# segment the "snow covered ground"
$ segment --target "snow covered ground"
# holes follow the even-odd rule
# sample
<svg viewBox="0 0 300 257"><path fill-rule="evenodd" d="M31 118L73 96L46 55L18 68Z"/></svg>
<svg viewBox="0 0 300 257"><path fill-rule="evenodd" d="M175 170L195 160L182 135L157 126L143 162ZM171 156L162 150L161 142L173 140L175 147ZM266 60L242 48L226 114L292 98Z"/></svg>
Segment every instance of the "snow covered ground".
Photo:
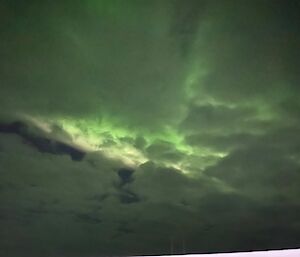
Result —
<svg viewBox="0 0 300 257"><path fill-rule="evenodd" d="M247 252L235 253L227 253L207 254L199 254L181 255L166 255L169 256L178 256L197 257L300 257L300 249L290 249L288 250L280 250L260 251Z"/></svg>

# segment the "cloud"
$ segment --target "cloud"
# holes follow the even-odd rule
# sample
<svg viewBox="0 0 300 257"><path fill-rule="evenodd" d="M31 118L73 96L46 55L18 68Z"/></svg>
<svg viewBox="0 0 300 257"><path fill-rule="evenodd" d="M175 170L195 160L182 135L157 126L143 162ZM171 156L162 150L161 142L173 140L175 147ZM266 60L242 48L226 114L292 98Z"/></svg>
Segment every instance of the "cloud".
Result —
<svg viewBox="0 0 300 257"><path fill-rule="evenodd" d="M19 121L11 123L0 123L0 133L10 134L14 134L18 135L26 141L26 143L35 148L39 151L43 153L43 152L55 154L66 154L71 156L72 160L79 161L85 156L85 152L72 146L60 141L43 136L37 135L31 132L30 131L25 123ZM40 133L43 131L39 131Z"/></svg>
<svg viewBox="0 0 300 257"><path fill-rule="evenodd" d="M15 135L1 136L1 162L6 169L1 171L1 224L2 249L12 255L21 249L25 256L38 256L41 251L50 256L55 247L55 254L70 256L81 251L83 256L99 253L106 254L112 253L117 254L168 253L171 240L177 252L182 252L183 239L188 252L200 252L242 250L273 248L280 246L292 246L296 244L297 215L290 214L286 217L286 210L298 210L297 203L285 200L281 203L273 197L266 201L260 201L258 180L248 182L245 189L231 179L230 170L225 160L222 166L229 176L218 176L236 190L231 192L224 190L212 176L217 176L218 166L207 170L207 175L198 178L188 177L179 171L154 164L150 162L139 166L134 172L97 153L89 154L80 162L75 162L65 156L41 153L25 144ZM273 233L284 227L284 237L274 237ZM242 179L247 179L248 170L241 172ZM40 247L41 242L48 242L44 247ZM285 223L277 224L284 217ZM271 219L270 213L278 213ZM20 240L14 241L16 233ZM274 190L281 188L274 184ZM256 189L256 195L250 190ZM256 242L247 244L244 242Z"/></svg>
<svg viewBox="0 0 300 257"><path fill-rule="evenodd" d="M299 169L300 165L299 144L299 60L298 56L299 36L299 3L295 1L254 1L243 3L236 1L134 1L111 0L63 1L59 3L29 1L21 4L11 0L0 3L0 75L1 79L0 100L2 107L0 111L0 256L77 256L169 254L172 243L175 253L191 253L271 249L299 247Z"/></svg>
<svg viewBox="0 0 300 257"><path fill-rule="evenodd" d="M298 141L290 142L289 138L295 139L291 129L287 129L274 132L264 136L260 136L247 145L234 151L216 165L209 168L204 172L217 177L231 184L241 192L245 192L251 197L280 199L290 201L298 201L293 197L299 194L297 187L298 182L300 178L298 175L299 163L297 155L298 149Z"/></svg>
<svg viewBox="0 0 300 257"><path fill-rule="evenodd" d="M232 131L238 129L242 130L247 128L256 115L256 110L254 109L246 108L242 106L238 106L237 108L225 106L203 105L198 106L193 106L190 108L187 116L181 125L188 132L197 132L201 131L202 133L208 131L214 133Z"/></svg>
<svg viewBox="0 0 300 257"><path fill-rule="evenodd" d="M146 148L146 152L150 159L153 159L157 161L162 160L172 161L174 162L178 161L183 157L183 153L176 149L176 145L175 147L172 143L161 141L155 141Z"/></svg>
<svg viewBox="0 0 300 257"><path fill-rule="evenodd" d="M11 35L9 29L4 33L3 62L6 66L2 68L3 87L1 101L10 112L18 112L56 117L67 116L78 118L113 116L112 120L124 122L130 126L146 128L155 128L165 126L165 121L172 122L176 121L181 107L180 102L184 96L182 85L184 70L184 64L175 46L171 46L175 39L168 35L170 14L167 9L162 11L155 16L151 15L143 6L128 4L128 11L136 14L123 15L116 18L108 16L109 12L103 14L97 13L97 9L91 10L85 6L94 1L88 1L87 4L73 4L69 14L63 15L60 10L64 8L69 8L67 2L63 2L59 5L30 3L24 9L23 15L11 15L20 22L12 23L13 29L19 33ZM108 8L122 8L122 3L118 3L114 6L105 1ZM19 9L11 4L6 4L8 9L16 8L15 13ZM146 33L144 27L149 27ZM8 44L13 40L14 44ZM76 16L77 11L80 15Z"/></svg>

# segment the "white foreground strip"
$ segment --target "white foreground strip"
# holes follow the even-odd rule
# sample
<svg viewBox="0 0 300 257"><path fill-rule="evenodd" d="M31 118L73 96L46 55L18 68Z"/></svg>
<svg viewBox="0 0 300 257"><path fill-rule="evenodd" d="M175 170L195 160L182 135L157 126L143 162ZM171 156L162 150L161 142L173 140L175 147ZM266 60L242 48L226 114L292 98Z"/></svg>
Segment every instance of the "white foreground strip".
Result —
<svg viewBox="0 0 300 257"><path fill-rule="evenodd" d="M288 250L280 250L260 251L247 252L233 253L219 253L213 254L215 253L209 254L197 254L177 255L163 255L166 256L172 256L177 257L181 256L192 257L300 257L300 249L290 249ZM157 257L155 256L150 256L153 257Z"/></svg>

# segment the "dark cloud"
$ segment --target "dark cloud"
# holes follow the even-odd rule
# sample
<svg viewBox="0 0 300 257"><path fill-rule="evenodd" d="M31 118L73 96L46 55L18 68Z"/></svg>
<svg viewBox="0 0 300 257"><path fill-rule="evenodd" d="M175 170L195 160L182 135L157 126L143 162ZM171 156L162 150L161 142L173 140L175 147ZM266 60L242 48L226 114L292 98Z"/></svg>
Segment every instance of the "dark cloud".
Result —
<svg viewBox="0 0 300 257"><path fill-rule="evenodd" d="M85 222L91 224L97 224L102 222L102 220L95 215L94 214L86 213L78 213L80 214L75 214L75 218L80 222Z"/></svg>
<svg viewBox="0 0 300 257"><path fill-rule="evenodd" d="M3 81L1 99L3 106L13 112L23 112L35 114L59 116L66 115L76 118L90 116L101 118L114 115L116 120L123 121L136 127L151 128L163 127L166 117L171 122L177 119L174 107L180 112L179 103L184 95L182 87L184 68L176 47L177 41L166 35L169 29L168 19L171 15L167 8L161 8L157 16L152 13L157 4L149 4L145 6L132 2L125 6L119 1L112 3L106 1L81 3L77 2L71 4L66 0L57 5L47 2L43 3L29 2L20 15L21 7L15 3L5 3L4 6L11 11L10 29L3 30L1 76ZM139 37L140 43L136 44L136 37ZM178 90L173 90L174 85ZM148 28L146 33L144 27ZM129 28L129 33L125 32Z"/></svg>
<svg viewBox="0 0 300 257"><path fill-rule="evenodd" d="M241 192L245 192L251 197L259 197L266 198L270 197L276 199L295 201L294 196L299 194L297 187L300 178L298 173L299 169L298 152L298 144L297 140L293 142L288 141L290 137L296 139L293 135L286 133L289 129L286 131L277 131L270 135L259 137L246 147L237 149L221 161L215 166L208 168L205 172L213 176L215 176L230 184Z"/></svg>
<svg viewBox="0 0 300 257"><path fill-rule="evenodd" d="M80 161L84 158L85 154L84 150L77 149L65 143L57 141L57 140L45 137L32 133L24 122L17 121L10 123L0 123L0 133L6 133L19 135L20 137L24 139L25 143L26 143L32 146L42 153L61 154L65 154L69 155L75 161Z"/></svg>
<svg viewBox="0 0 300 257"><path fill-rule="evenodd" d="M245 132L233 134L225 135L215 135L212 133L207 133L203 132L205 133L194 134L187 137L186 136L186 140L190 145L199 146L199 145L209 147L207 148L212 148L218 151L230 151L234 149L238 149L242 148L247 145L251 144L252 141L256 141L259 137L256 136L249 133L245 133Z"/></svg>
<svg viewBox="0 0 300 257"><path fill-rule="evenodd" d="M202 105L199 106L192 106L189 110L188 115L182 123L182 127L186 130L192 132L197 132L201 131L206 132L220 132L226 133L227 130L231 131L233 130L247 128L251 123L255 117L256 113L255 109L245 108L240 106L236 108L226 106Z"/></svg>
<svg viewBox="0 0 300 257"><path fill-rule="evenodd" d="M145 150L147 157L148 155L150 159L154 159L158 161L160 160L175 161L175 162L181 159L183 156L182 152L181 152L175 148L177 147L175 146L171 143L163 141L159 140L161 141L156 141L149 145Z"/></svg>
<svg viewBox="0 0 300 257"><path fill-rule="evenodd" d="M148 162L149 163L142 164L136 172L135 181L129 186L145 200L150 202L167 203L177 205L193 205L201 196L214 189L215 186L213 182L203 177L196 179L188 178L179 171L174 169L156 165L154 163Z"/></svg>
<svg viewBox="0 0 300 257"><path fill-rule="evenodd" d="M123 168L118 170L118 174L120 178L121 181L120 184L121 187L125 185L126 184L131 183L133 180L133 176L134 170L130 169Z"/></svg>
<svg viewBox="0 0 300 257"><path fill-rule="evenodd" d="M203 20L203 17L206 10L207 1L200 0L191 0L187 2L180 1L176 0L178 1L174 1L174 21L171 27L170 31L171 35L174 35L179 42L180 51L184 57L188 56L190 53L191 45L193 44L196 37L199 26Z"/></svg>
<svg viewBox="0 0 300 257"><path fill-rule="evenodd" d="M136 203L140 201L140 197L138 195L131 191L127 189L123 189L119 191L118 197L119 199L122 204L129 204Z"/></svg>
<svg viewBox="0 0 300 257"><path fill-rule="evenodd" d="M233 193L225 194L213 193L202 199L200 207L202 211L200 215L203 217L201 233L193 234L190 240L194 242L196 235L201 248L205 252L210 252L214 251L214 243L206 240L207 237L214 237L215 242L222 246L222 251L231 252L238 248L244 251L251 251L251 249L263 250L264 249L281 249L285 245L290 248L299 239L295 232L298 226L296 219L297 214L293 213L287 214L289 210L297 211L300 206L291 204L275 202L272 203L258 202L241 195ZM280 232L281 228L283 229L284 239Z"/></svg>
<svg viewBox="0 0 300 257"><path fill-rule="evenodd" d="M15 144L14 151L20 146L25 158L17 154L19 161L8 164L9 153L7 148L0 156L6 170L1 170L1 183L6 186L1 191L2 209L1 230L1 248L11 256L23 249L24 256L39 256L41 251L50 256L53 248L60 248L54 253L66 256L95 254L99 252L103 254L146 254L170 253L170 242L174 242L174 252L183 253L183 243L186 252L208 252L242 250L273 249L296 246L298 241L297 230L298 204L287 199L270 197L268 201L260 201L259 192L246 195L248 190L233 181L230 174L219 178L232 185L236 190L232 192L221 191L218 183L205 177L196 179L187 177L178 171L148 163L140 166L134 173L134 180L121 186L113 187L121 181L119 175L114 172L114 164L108 165L111 161L103 162L95 162L97 166L90 166L86 159L80 162L74 162L57 155L43 154L36 160L36 152L19 141L7 140ZM257 189L259 185L248 178L250 188ZM229 172L230 168L224 159L224 172ZM208 169L207 173L216 177L216 171ZM43 250L39 246L43 241L48 243ZM272 182L273 190L277 190L281 187ZM122 172L130 173L126 168L119 168ZM280 236L281 230L285 237ZM31 171L25 168L31 166ZM250 166L246 173L252 170ZM15 241L16 235L20 240ZM260 177L258 171L255 176ZM269 173L269 179L273 176ZM241 176L245 176L241 171Z"/></svg>
<svg viewBox="0 0 300 257"><path fill-rule="evenodd" d="M299 39L298 35L299 31L298 20L294 14L295 8L299 10L299 5L293 1L289 1L286 5L277 1L274 5L267 1L253 1L246 4L242 7L235 0L228 3L218 3L214 2L214 12L219 12L218 22L213 23L203 37L199 46L203 48L202 57L211 65L212 71L204 79L200 93L205 93L210 94L213 98L226 101L243 102L255 99L262 100L268 98L271 102L280 98L284 98L292 92L292 84L290 78L295 73L292 68L296 58L289 53L295 52L295 47ZM286 17L291 14L289 18Z"/></svg>
<svg viewBox="0 0 300 257"><path fill-rule="evenodd" d="M120 181L117 185L116 187L118 191L117 197L122 204L127 204L136 203L140 201L141 201L140 197L134 192L128 188L128 184L132 183L134 180L133 176L134 170L130 169L122 168L118 170L117 173L120 179Z"/></svg>

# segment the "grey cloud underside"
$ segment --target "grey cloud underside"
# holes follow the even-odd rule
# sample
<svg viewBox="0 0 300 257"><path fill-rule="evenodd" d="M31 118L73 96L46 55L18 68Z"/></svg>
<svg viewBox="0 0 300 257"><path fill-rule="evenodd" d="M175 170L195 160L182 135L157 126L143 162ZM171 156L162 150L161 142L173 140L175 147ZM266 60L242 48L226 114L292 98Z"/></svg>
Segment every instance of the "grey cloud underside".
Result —
<svg viewBox="0 0 300 257"><path fill-rule="evenodd" d="M182 159L184 154L178 150L176 148L172 143L167 142L158 140L149 145L145 150L146 155L151 159L158 160L156 161L162 160L175 161L175 162L181 159Z"/></svg>
<svg viewBox="0 0 300 257"><path fill-rule="evenodd" d="M196 179L189 178L177 171L150 163L143 164L134 171L123 167L99 155L87 155L81 162L74 162L65 155L55 155L48 153L42 153L26 144L16 135L2 135L0 136L1 180L1 249L8 256L39 256L42 252L46 257L53 253L57 256L73 256L77 254L82 256L103 255L156 254L169 253L172 239L176 253L182 253L183 239L186 252L208 252L268 249L277 249L297 246L300 239L298 231L299 227L298 216L300 209L297 199L290 198L290 190L299 190L292 187L291 181L286 183L278 177L278 172L264 174L260 169L272 165L273 171L278 168L277 156L272 154L262 168L258 168L264 155L259 151L254 159L258 162L252 162L242 153L233 154L222 162L206 170L207 175ZM218 177L231 184L237 191L223 192L210 176ZM291 166L285 165L288 172L284 173L286 179L292 179L296 185L298 173L292 171ZM245 166L239 167L247 160L249 168L245 172ZM267 187L263 183L264 179L270 182ZM224 169L229 176L221 176ZM48 243L41 248L43 241ZM92 158L94 165L89 164ZM269 190L270 196L264 190ZM251 173L257 170L256 175Z"/></svg>
<svg viewBox="0 0 300 257"><path fill-rule="evenodd" d="M15 134L21 137L28 144L35 148L39 151L43 153L50 153L59 155L64 154L68 155L75 161L79 161L83 159L85 155L84 151L71 146L63 142L58 141L54 139L48 138L47 137L32 133L24 122L20 121L16 121L11 123L0 123L0 133L9 134Z"/></svg>

